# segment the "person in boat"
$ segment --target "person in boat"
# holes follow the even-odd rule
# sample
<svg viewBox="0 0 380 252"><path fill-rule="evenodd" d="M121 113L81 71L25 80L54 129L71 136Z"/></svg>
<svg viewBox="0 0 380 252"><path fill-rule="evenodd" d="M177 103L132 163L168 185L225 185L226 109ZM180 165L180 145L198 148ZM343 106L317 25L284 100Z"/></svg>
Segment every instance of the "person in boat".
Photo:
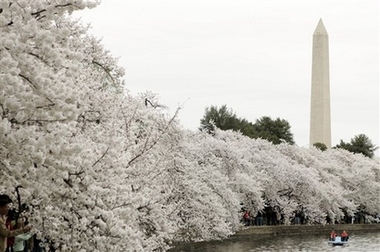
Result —
<svg viewBox="0 0 380 252"><path fill-rule="evenodd" d="M335 239L337 235L335 231L333 229L330 234L330 241L335 241Z"/></svg>
<svg viewBox="0 0 380 252"><path fill-rule="evenodd" d="M348 235L348 234L344 229L341 234L341 240L344 241L348 241L349 236Z"/></svg>

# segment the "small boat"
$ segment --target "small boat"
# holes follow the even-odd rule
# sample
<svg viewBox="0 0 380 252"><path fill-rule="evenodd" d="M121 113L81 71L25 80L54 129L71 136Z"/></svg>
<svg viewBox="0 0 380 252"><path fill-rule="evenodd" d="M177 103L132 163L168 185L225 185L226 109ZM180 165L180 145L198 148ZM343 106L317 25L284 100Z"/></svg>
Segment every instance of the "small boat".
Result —
<svg viewBox="0 0 380 252"><path fill-rule="evenodd" d="M347 242L349 241L342 241L341 237L339 236L335 237L335 240L332 240L328 241L328 245L329 244L336 246L335 245L341 246L349 243Z"/></svg>

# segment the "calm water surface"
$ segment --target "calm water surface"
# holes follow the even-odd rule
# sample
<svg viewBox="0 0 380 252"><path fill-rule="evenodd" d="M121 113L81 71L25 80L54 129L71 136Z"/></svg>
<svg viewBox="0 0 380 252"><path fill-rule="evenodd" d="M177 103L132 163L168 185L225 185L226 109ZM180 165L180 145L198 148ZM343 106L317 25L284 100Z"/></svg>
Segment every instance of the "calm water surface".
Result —
<svg viewBox="0 0 380 252"><path fill-rule="evenodd" d="M327 252L331 251L338 252L380 252L380 233L372 233L362 232L350 235L349 244L342 246L332 246L327 243L327 239L328 235L304 236L274 236L271 240L269 237L253 238L249 236L232 237L227 240L216 242L204 242L200 243L184 244L174 249L170 250L172 252L265 252L280 251L284 252L299 251L322 251Z"/></svg>

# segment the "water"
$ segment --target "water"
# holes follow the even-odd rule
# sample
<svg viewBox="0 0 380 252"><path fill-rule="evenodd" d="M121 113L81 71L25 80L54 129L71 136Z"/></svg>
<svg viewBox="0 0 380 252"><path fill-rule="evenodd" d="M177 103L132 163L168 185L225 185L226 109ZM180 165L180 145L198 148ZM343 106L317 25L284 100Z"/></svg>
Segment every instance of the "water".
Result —
<svg viewBox="0 0 380 252"><path fill-rule="evenodd" d="M380 252L380 233L374 233L362 232L351 235L350 234L349 243L343 246L333 246L328 244L328 235L320 235L320 234L313 236L307 235L295 236L276 236L272 237L268 236L253 237L248 235L235 237L222 241L204 242L199 243L183 244L169 251L172 252L273 252L294 252L292 251L316 252L320 251L327 252L331 251L336 252Z"/></svg>

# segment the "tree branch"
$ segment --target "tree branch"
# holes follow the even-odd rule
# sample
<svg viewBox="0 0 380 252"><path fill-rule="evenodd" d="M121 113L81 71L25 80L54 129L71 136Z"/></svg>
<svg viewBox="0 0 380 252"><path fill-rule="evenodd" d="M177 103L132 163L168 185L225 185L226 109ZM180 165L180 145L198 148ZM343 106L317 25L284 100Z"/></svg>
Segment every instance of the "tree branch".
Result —
<svg viewBox="0 0 380 252"><path fill-rule="evenodd" d="M102 160L100 159L103 159L108 152L109 148L107 148L107 149L99 159L92 165L93 167L98 163Z"/></svg>
<svg viewBox="0 0 380 252"><path fill-rule="evenodd" d="M111 79L112 82L115 86L116 82L115 83L114 79L110 73L110 70L103 66L103 65L96 61L92 61L92 63L102 68Z"/></svg>
<svg viewBox="0 0 380 252"><path fill-rule="evenodd" d="M20 74L18 75L24 79L29 83L36 89L38 88L30 81L30 79L22 74Z"/></svg>

